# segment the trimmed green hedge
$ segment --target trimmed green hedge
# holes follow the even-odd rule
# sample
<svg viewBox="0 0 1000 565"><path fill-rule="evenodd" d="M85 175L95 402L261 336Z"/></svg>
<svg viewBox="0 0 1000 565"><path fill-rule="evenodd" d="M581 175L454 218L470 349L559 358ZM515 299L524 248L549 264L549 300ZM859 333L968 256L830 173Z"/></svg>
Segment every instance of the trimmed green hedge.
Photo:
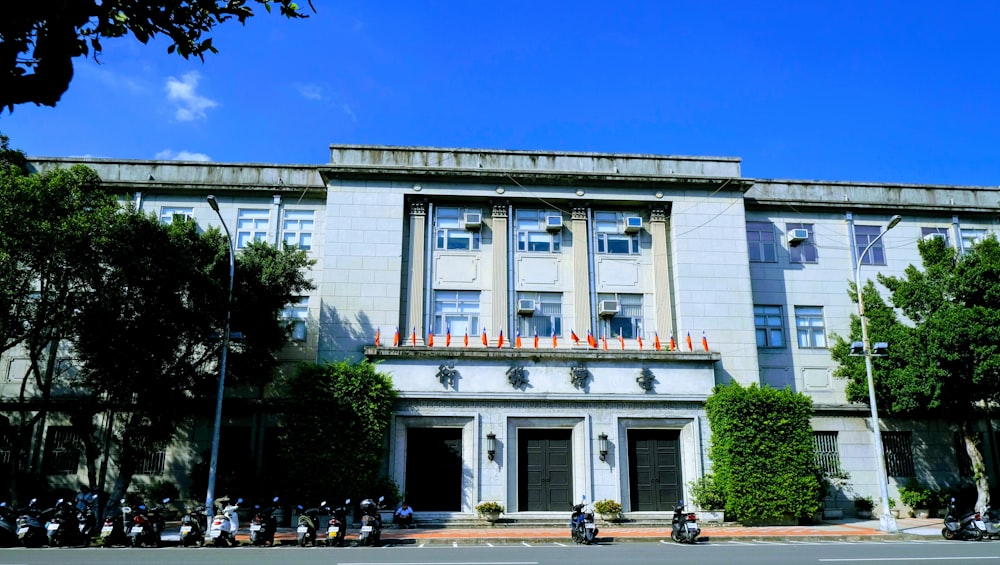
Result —
<svg viewBox="0 0 1000 565"><path fill-rule="evenodd" d="M715 484L725 495L727 517L732 517L741 522L753 522L810 517L821 509L822 490L814 458L814 446L810 419L813 412L811 399L799 393L754 385L747 387L734 384L716 387L705 404L712 434L711 456Z"/></svg>

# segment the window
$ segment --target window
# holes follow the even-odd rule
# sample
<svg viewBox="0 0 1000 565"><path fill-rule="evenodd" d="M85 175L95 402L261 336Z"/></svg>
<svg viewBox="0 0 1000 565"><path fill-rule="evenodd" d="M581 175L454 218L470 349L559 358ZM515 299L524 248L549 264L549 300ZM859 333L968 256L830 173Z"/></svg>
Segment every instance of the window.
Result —
<svg viewBox="0 0 1000 565"><path fill-rule="evenodd" d="M785 347L785 343L783 333L783 327L782 310L781 306L754 305L754 314L757 346L762 347L781 348Z"/></svg>
<svg viewBox="0 0 1000 565"><path fill-rule="evenodd" d="M794 229L802 229L808 231L808 236L807 240L789 246L790 261L794 263L814 263L818 262L817 251L814 241L813 225L801 223L788 223L786 226L786 233Z"/></svg>
<svg viewBox="0 0 1000 565"><path fill-rule="evenodd" d="M962 249L970 249L983 240L986 236L986 230L982 229L961 229Z"/></svg>
<svg viewBox="0 0 1000 565"><path fill-rule="evenodd" d="M268 209L242 209L238 211L236 241L236 248L244 248L252 241L264 241L267 236L269 213Z"/></svg>
<svg viewBox="0 0 1000 565"><path fill-rule="evenodd" d="M897 477L911 477L915 476L913 460L911 432L882 432L883 449L887 475Z"/></svg>
<svg viewBox="0 0 1000 565"><path fill-rule="evenodd" d="M71 426L52 426L47 429L43 468L45 474L74 474L78 472L80 458L79 441Z"/></svg>
<svg viewBox="0 0 1000 565"><path fill-rule="evenodd" d="M871 242L876 240L881 233L881 226L869 226L855 225L854 230L855 245L857 256L859 256ZM878 240L861 259L863 265L886 265L885 249L882 240Z"/></svg>
<svg viewBox="0 0 1000 565"><path fill-rule="evenodd" d="M816 462L822 473L829 475L839 474L841 470L838 445L838 432L834 431L814 431L814 445Z"/></svg>
<svg viewBox="0 0 1000 565"><path fill-rule="evenodd" d="M776 262L777 258L774 226L768 222L747 222L746 227L746 231L748 246L749 260L752 262Z"/></svg>
<svg viewBox="0 0 1000 565"><path fill-rule="evenodd" d="M515 228L517 236L517 251L542 252L559 252L561 242L561 231L546 231L546 218L550 216L558 216L561 220L561 215L558 211L544 210L517 210L515 214Z"/></svg>
<svg viewBox="0 0 1000 565"><path fill-rule="evenodd" d="M161 474L165 471L166 449L156 449L149 452L139 458L136 467L136 474L143 474L150 475Z"/></svg>
<svg viewBox="0 0 1000 565"><path fill-rule="evenodd" d="M436 249L459 250L478 250L480 246L480 232L475 230L468 230L465 226L465 216L466 212L481 213L479 209L452 208L442 207L435 210Z"/></svg>
<svg viewBox="0 0 1000 565"><path fill-rule="evenodd" d="M291 329L291 340L296 341L305 341L307 336L308 306L308 297L299 297L296 301L286 306L282 311L280 316L283 321L287 322Z"/></svg>
<svg viewBox="0 0 1000 565"><path fill-rule="evenodd" d="M968 477L970 478L974 476L972 461L968 454L965 443L965 437L963 432L959 431L954 433L954 443L958 468L960 477ZM975 432L973 437L976 444L982 453L983 437L982 432Z"/></svg>
<svg viewBox="0 0 1000 565"><path fill-rule="evenodd" d="M607 339L616 338L620 335L627 339L633 339L642 334L642 295L636 294L598 294L598 301L609 300L617 300L619 304L619 311L614 317L600 321L600 327Z"/></svg>
<svg viewBox="0 0 1000 565"><path fill-rule="evenodd" d="M453 336L461 336L467 334L474 338L479 333L480 291L437 291L435 294L434 333L439 335L444 334L450 329Z"/></svg>
<svg viewBox="0 0 1000 565"><path fill-rule="evenodd" d="M193 216L193 208L187 207L161 207L160 214L160 222L164 224L170 224L176 221L185 221L191 219Z"/></svg>
<svg viewBox="0 0 1000 565"><path fill-rule="evenodd" d="M285 209L282 226L283 240L287 245L304 250L310 250L314 227L314 211L310 210L289 210Z"/></svg>
<svg viewBox="0 0 1000 565"><path fill-rule="evenodd" d="M922 239L928 239L932 237L939 237L943 239L945 243L945 247L949 245L949 234L950 230L949 228L935 227L921 227L921 233Z"/></svg>
<svg viewBox="0 0 1000 565"><path fill-rule="evenodd" d="M518 316L518 329L523 337L532 337L536 335L543 337L550 337L554 334L558 336L562 335L561 319L562 297L561 293L542 293L520 292L517 296L519 300L523 299L534 300L536 309L534 314L530 316Z"/></svg>
<svg viewBox="0 0 1000 565"><path fill-rule="evenodd" d="M604 211L597 211L594 216L597 253L616 254L639 254L639 234L625 234L625 220L626 214L620 212Z"/></svg>
<svg viewBox="0 0 1000 565"><path fill-rule="evenodd" d="M806 306L795 306L795 315L798 343L799 348L826 348L825 331L822 307Z"/></svg>

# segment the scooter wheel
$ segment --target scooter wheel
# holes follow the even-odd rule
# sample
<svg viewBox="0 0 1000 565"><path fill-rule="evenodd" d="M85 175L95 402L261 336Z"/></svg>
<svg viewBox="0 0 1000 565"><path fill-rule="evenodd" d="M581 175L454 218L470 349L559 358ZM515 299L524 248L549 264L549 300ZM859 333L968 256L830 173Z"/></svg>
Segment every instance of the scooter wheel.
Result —
<svg viewBox="0 0 1000 565"><path fill-rule="evenodd" d="M679 531L672 531L671 536L671 538L674 542L679 543L683 543L683 539L681 536Z"/></svg>
<svg viewBox="0 0 1000 565"><path fill-rule="evenodd" d="M977 541L981 541L983 538L983 531L975 527L971 536L973 540Z"/></svg>
<svg viewBox="0 0 1000 565"><path fill-rule="evenodd" d="M942 536L947 540L952 540L956 539L956 535L955 532L946 527L945 526L942 530Z"/></svg>

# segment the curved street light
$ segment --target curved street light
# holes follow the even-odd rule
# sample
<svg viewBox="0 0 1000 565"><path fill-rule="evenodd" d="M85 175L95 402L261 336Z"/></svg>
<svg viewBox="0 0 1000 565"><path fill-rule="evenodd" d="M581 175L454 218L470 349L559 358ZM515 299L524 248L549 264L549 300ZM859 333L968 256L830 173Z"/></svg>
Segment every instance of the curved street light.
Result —
<svg viewBox="0 0 1000 565"><path fill-rule="evenodd" d="M865 360L874 442L874 447L881 500L880 530L894 534L898 528L889 506L888 481L877 410L872 365L872 351L867 329L867 320L865 314L861 282L860 269L864 258L867 253L885 234L899 223L902 217L894 214L890 219L885 229L881 231L877 237L869 243L859 256L855 272L855 278L859 312L861 324L863 349Z"/></svg>
<svg viewBox="0 0 1000 565"><path fill-rule="evenodd" d="M218 203L214 195L207 195L207 202L217 215L226 234L229 253L229 280L225 322L221 355L217 399L212 440L209 473L206 500L206 514L209 529L214 515L214 494L217 472L221 427L222 407L225 383L227 355L230 337L230 323L233 294L233 286L235 266L235 257L232 239L227 226L221 215Z"/></svg>

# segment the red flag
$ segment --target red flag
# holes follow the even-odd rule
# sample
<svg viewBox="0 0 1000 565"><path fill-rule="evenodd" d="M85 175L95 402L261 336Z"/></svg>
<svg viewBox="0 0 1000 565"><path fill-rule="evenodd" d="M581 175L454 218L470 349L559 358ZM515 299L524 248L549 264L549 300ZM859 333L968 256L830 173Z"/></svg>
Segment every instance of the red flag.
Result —
<svg viewBox="0 0 1000 565"><path fill-rule="evenodd" d="M481 338L482 344L484 347L488 345L488 341L487 334L485 328L484 329Z"/></svg>
<svg viewBox="0 0 1000 565"><path fill-rule="evenodd" d="M642 350L643 348L643 341L641 336L640 334L637 338L639 349Z"/></svg>
<svg viewBox="0 0 1000 565"><path fill-rule="evenodd" d="M672 332L671 331L670 338L670 351L674 351L678 348L676 346L676 342Z"/></svg>
<svg viewBox="0 0 1000 565"><path fill-rule="evenodd" d="M393 341L393 347L398 347L400 342L400 337L399 328L397 327L396 326Z"/></svg>
<svg viewBox="0 0 1000 565"><path fill-rule="evenodd" d="M596 340L593 335L591 330L588 329L587 339L588 345L592 348L597 348L597 344Z"/></svg>
<svg viewBox="0 0 1000 565"><path fill-rule="evenodd" d="M515 343L515 347L520 349L522 344L520 332L519 329L516 333Z"/></svg>
<svg viewBox="0 0 1000 565"><path fill-rule="evenodd" d="M686 337L686 343L689 349L689 351L693 351L693 347L690 332L687 332Z"/></svg>
<svg viewBox="0 0 1000 565"><path fill-rule="evenodd" d="M703 330L702 341L702 345L705 351L708 352L709 350L708 341L707 343L707 338L704 331Z"/></svg>
<svg viewBox="0 0 1000 565"><path fill-rule="evenodd" d="M447 327L446 336L446 347L450 347L451 340L450 325Z"/></svg>
<svg viewBox="0 0 1000 565"><path fill-rule="evenodd" d="M498 339L498 343L497 348L502 348L502 347L504 343L503 330L501 329L499 333Z"/></svg>
<svg viewBox="0 0 1000 565"><path fill-rule="evenodd" d="M655 336L654 341L654 347L657 351L661 350L661 345L660 340L658 334L658 332L655 332L654 335Z"/></svg>
<svg viewBox="0 0 1000 565"><path fill-rule="evenodd" d="M536 350L539 346L539 337L537 332L536 330L534 337L534 347Z"/></svg>
<svg viewBox="0 0 1000 565"><path fill-rule="evenodd" d="M602 332L601 340L604 351L608 349L608 344L606 339L606 335Z"/></svg>
<svg viewBox="0 0 1000 565"><path fill-rule="evenodd" d="M619 339L622 351L623 350L625 349L625 343L624 338L622 333L620 331L619 335Z"/></svg>
<svg viewBox="0 0 1000 565"><path fill-rule="evenodd" d="M468 332L466 331L463 339L464 347L468 348L469 341Z"/></svg>
<svg viewBox="0 0 1000 565"><path fill-rule="evenodd" d="M573 341L575 345L579 345L580 341L580 340L575 331L571 330L571 338Z"/></svg>
<svg viewBox="0 0 1000 565"><path fill-rule="evenodd" d="M554 349L557 348L557 336L554 329L553 328L552 337L552 346Z"/></svg>
<svg viewBox="0 0 1000 565"><path fill-rule="evenodd" d="M427 344L430 348L434 346L434 334L429 332L428 337Z"/></svg>
<svg viewBox="0 0 1000 565"><path fill-rule="evenodd" d="M379 347L380 345L380 328L377 328L376 334L375 337L375 347Z"/></svg>
<svg viewBox="0 0 1000 565"><path fill-rule="evenodd" d="M415 346L416 346L416 337L415 328L414 326L412 330L411 337L412 345Z"/></svg>

